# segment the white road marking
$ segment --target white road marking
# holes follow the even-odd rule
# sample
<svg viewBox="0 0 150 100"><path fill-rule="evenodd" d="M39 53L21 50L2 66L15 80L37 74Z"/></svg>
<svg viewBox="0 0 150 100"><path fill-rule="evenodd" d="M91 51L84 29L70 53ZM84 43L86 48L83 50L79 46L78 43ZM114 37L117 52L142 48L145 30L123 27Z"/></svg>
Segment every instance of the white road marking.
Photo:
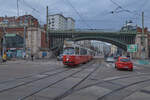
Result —
<svg viewBox="0 0 150 100"><path fill-rule="evenodd" d="M118 76L114 76L116 77L111 77L103 79L105 81L116 79L121 77Z"/></svg>

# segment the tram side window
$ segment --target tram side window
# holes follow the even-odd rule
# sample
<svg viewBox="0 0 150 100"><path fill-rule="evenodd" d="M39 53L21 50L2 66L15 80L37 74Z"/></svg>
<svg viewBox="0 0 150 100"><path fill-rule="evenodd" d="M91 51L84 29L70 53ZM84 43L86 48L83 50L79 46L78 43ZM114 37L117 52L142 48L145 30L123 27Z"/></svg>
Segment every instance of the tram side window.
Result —
<svg viewBox="0 0 150 100"><path fill-rule="evenodd" d="M80 49L80 54L83 55L87 55L87 50L83 48Z"/></svg>
<svg viewBox="0 0 150 100"><path fill-rule="evenodd" d="M83 50L84 49L80 48L80 55L83 55Z"/></svg>
<svg viewBox="0 0 150 100"><path fill-rule="evenodd" d="M79 48L77 46L75 49L75 54L78 55L79 55Z"/></svg>
<svg viewBox="0 0 150 100"><path fill-rule="evenodd" d="M84 55L87 55L87 51L88 50L84 49Z"/></svg>

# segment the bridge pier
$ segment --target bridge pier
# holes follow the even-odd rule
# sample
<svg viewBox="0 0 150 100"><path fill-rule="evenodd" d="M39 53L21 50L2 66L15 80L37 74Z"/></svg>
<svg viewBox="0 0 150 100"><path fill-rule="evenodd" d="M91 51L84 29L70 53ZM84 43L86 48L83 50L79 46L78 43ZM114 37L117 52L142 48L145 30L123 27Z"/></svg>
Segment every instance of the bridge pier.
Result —
<svg viewBox="0 0 150 100"><path fill-rule="evenodd" d="M136 38L135 43L136 44L138 45L138 49L136 53L132 56L134 56L134 58L139 59L144 59L148 58L148 35L146 34L145 33L142 37L142 34L137 34ZM142 39L143 36L143 40ZM143 43L141 42L143 41Z"/></svg>

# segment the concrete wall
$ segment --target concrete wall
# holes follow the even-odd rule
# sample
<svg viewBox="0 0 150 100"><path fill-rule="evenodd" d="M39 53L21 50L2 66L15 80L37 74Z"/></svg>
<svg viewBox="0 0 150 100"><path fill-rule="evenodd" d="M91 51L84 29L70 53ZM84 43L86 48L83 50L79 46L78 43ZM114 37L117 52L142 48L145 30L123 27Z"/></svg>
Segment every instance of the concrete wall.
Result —
<svg viewBox="0 0 150 100"><path fill-rule="evenodd" d="M135 44L139 45L138 46L138 51L135 53L133 53L133 58L141 59L144 58L142 59L147 58L148 58L148 35L146 34L144 34L144 38L143 45L141 44L141 40L142 34L137 34L135 42Z"/></svg>
<svg viewBox="0 0 150 100"><path fill-rule="evenodd" d="M26 45L27 50L27 54L32 55L30 54L34 54L35 57L38 57L38 53L39 53L41 45L41 29L39 28L28 28L27 30Z"/></svg>

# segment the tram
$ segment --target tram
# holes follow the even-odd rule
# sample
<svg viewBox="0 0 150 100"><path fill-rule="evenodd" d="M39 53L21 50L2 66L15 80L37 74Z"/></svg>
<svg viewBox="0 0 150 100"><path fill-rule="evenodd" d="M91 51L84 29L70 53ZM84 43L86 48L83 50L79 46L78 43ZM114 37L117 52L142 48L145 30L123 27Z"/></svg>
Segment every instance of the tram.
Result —
<svg viewBox="0 0 150 100"><path fill-rule="evenodd" d="M76 45L75 46L71 47L73 46L67 47L65 47L63 51L64 51L63 54L63 64L66 65L71 66L75 66L80 64L84 64L90 61L91 60L92 60L93 55L93 51L89 49L81 47L82 46Z"/></svg>

